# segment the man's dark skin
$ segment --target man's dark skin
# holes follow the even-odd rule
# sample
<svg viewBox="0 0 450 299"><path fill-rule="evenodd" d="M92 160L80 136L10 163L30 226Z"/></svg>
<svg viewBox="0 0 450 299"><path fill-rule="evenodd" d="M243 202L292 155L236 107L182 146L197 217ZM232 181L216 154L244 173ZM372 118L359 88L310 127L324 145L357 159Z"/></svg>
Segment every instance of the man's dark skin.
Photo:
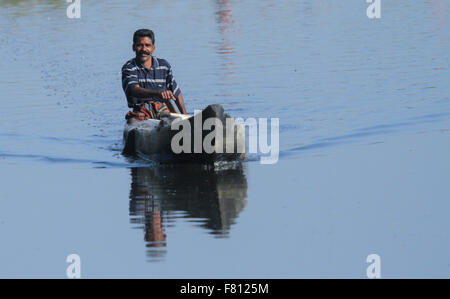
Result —
<svg viewBox="0 0 450 299"><path fill-rule="evenodd" d="M140 87L139 83L130 87L130 96L137 98L141 98L158 97L162 99L168 106L170 110L174 110L174 108L170 101L170 100L174 100L179 110L183 114L187 114L186 111L183 98L181 92L176 99L171 90L162 91L152 90ZM133 50L136 54L136 58L142 65L148 69L150 69L152 65L152 54L155 49L155 47L152 41L149 37L140 37L137 43L133 44ZM175 110L170 112L176 112Z"/></svg>

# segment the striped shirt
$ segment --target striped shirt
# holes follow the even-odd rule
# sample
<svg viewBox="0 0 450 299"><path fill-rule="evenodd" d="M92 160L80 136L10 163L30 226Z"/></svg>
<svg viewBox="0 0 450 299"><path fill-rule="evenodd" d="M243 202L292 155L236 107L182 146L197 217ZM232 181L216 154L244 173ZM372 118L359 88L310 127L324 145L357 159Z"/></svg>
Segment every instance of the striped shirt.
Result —
<svg viewBox="0 0 450 299"><path fill-rule="evenodd" d="M152 65L149 70L134 58L126 62L122 68L122 86L126 96L129 107L134 107L134 105L139 104L145 101L161 101L161 99L156 97L152 98L134 98L129 95L130 87L136 84L143 88L161 91L171 90L176 98L181 92L181 91L172 74L171 66L166 60L152 56Z"/></svg>

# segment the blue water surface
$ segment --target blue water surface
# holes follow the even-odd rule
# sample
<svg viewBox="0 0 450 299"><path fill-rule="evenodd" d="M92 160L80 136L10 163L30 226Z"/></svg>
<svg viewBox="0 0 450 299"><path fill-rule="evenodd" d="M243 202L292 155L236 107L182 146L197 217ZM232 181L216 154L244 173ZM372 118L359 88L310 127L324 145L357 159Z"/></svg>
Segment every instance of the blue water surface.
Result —
<svg viewBox="0 0 450 299"><path fill-rule="evenodd" d="M168 278L218 277L243 278L366 277L368 254L381 256L382 278L450 277L449 195L450 153L449 3L444 0L420 1L381 1L381 19L368 19L366 1L292 0L271 1L191 0L81 1L81 18L67 18L68 2L61 0L0 0L0 90L0 211L0 277L66 277L66 257L73 252L80 256L82 277L133 277ZM170 61L190 113L214 103L221 104L232 117L279 118L280 155L277 164L261 165L258 156L214 170L199 166L160 165L141 159L130 159L121 155L124 118L127 108L121 85L121 66L134 55L131 49L133 31L141 27L155 30L156 56Z"/></svg>

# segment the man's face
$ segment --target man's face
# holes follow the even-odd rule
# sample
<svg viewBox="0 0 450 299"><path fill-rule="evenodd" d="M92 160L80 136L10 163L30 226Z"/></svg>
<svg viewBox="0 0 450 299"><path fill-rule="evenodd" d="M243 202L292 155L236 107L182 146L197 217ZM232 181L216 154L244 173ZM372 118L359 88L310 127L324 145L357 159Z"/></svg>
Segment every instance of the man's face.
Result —
<svg viewBox="0 0 450 299"><path fill-rule="evenodd" d="M140 61L142 63L146 62L151 56L155 48L152 41L149 37L142 37L133 45L133 49L136 53L136 56Z"/></svg>

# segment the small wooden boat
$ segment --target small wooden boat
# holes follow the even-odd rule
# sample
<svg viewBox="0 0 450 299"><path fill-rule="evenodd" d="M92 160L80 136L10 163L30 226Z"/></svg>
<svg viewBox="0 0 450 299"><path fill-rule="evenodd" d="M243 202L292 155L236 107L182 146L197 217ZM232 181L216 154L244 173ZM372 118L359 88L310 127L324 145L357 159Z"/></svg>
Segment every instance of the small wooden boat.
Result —
<svg viewBox="0 0 450 299"><path fill-rule="evenodd" d="M162 162L194 162L210 164L221 161L230 161L243 159L245 155L245 130L243 125L237 123L229 116L225 114L222 105L210 105L196 115L171 114L160 119L152 119L125 125L123 140L124 144L123 155L143 157Z"/></svg>

